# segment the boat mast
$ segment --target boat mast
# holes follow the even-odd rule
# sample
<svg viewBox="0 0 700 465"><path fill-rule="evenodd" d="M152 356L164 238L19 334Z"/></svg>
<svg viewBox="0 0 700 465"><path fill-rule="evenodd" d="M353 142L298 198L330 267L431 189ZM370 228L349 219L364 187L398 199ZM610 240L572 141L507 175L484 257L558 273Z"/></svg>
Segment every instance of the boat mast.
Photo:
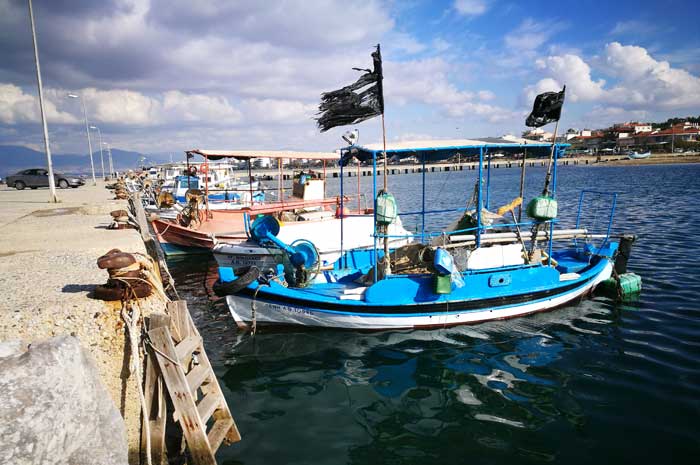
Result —
<svg viewBox="0 0 700 465"><path fill-rule="evenodd" d="M377 49L378 61L375 61L375 71L378 73L377 80L378 95L380 100L381 116L383 143L383 191L388 193L388 160L386 148L386 138L385 119L384 108L383 85L383 75L381 53L380 48L380 44L377 44ZM384 276L391 274L391 268L389 252L389 239L388 235L389 231L389 225L387 225L382 227L384 234L383 246L384 252Z"/></svg>
<svg viewBox="0 0 700 465"><path fill-rule="evenodd" d="M525 166L527 155L527 148L525 148L523 154L521 170L520 179L520 185L519 196L522 200L524 197L524 187L525 171L526 167ZM518 214L518 223L522 222L521 221L522 215L522 202L520 203Z"/></svg>

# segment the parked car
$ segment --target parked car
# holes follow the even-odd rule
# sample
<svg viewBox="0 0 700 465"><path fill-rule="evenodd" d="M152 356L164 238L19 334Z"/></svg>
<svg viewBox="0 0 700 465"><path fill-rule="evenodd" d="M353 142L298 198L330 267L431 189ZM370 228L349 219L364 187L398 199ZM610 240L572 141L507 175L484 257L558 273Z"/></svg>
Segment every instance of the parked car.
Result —
<svg viewBox="0 0 700 465"><path fill-rule="evenodd" d="M39 168L41 169L31 169L23 170L11 176L7 176L6 181L7 186L14 187L18 190L22 190L26 187L33 189L40 187L49 187L48 170ZM60 188L64 189L69 187L76 188L86 183L83 178L75 176L69 176L54 172L55 185Z"/></svg>

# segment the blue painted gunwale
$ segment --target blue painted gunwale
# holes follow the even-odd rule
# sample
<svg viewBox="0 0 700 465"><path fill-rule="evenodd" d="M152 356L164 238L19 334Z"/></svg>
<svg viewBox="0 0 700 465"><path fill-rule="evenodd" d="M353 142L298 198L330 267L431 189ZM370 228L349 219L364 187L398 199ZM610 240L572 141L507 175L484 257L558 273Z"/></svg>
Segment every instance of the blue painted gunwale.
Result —
<svg viewBox="0 0 700 465"><path fill-rule="evenodd" d="M365 301L337 299L344 289L353 288L347 283L314 284L310 289L285 288L274 281L269 286L260 286L256 300L274 304L287 304L320 312L348 315L369 316L417 316L446 315L477 311L485 308L504 309L524 304L547 300L576 291L590 284L612 261L606 257L593 257L591 264L581 271L578 279L560 282L559 273L555 268L544 266L526 266L509 269L486 270L464 275L465 286L447 295L438 295L432 292L433 286L432 275L396 275L378 282L366 290ZM488 283L489 277L510 272L513 286L490 287ZM256 281L240 293L251 298L259 285ZM382 299L372 299L366 295L375 286ZM618 243L611 243L611 253ZM425 300L419 301L415 296L420 296Z"/></svg>

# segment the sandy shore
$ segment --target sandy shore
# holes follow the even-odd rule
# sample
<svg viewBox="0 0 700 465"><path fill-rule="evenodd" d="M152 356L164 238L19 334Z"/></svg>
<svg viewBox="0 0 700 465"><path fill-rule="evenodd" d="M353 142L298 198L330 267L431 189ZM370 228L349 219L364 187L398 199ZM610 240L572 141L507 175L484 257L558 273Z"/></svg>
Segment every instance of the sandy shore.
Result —
<svg viewBox="0 0 700 465"><path fill-rule="evenodd" d="M114 247L130 252L146 252L137 230L108 230L111 210L126 208L126 201L111 200L112 196L101 182L97 186L86 186L76 189L57 190L62 203L48 203L49 189L16 191L3 186L0 192L0 287L2 294L0 328L0 340L22 339L29 342L65 334L76 336L95 359L102 379L126 422L130 449L130 463L137 463L140 431L140 413L134 378L128 371L128 353L125 349L125 331L120 314L120 305L91 299L87 295L96 285L106 283L107 272L97 268L96 259ZM153 297L141 300L144 313L163 308L162 304Z"/></svg>
<svg viewBox="0 0 700 465"><path fill-rule="evenodd" d="M672 154L669 153L665 154L652 154L649 158L643 159L631 159L625 158L607 161L602 164L625 165L633 166L640 165L649 165L672 164L700 163L700 153L688 154Z"/></svg>

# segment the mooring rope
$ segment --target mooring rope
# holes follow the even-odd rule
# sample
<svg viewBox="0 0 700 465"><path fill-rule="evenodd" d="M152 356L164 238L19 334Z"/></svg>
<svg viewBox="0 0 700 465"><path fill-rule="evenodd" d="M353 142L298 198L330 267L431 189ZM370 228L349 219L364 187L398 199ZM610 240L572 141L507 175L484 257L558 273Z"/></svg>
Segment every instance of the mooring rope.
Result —
<svg viewBox="0 0 700 465"><path fill-rule="evenodd" d="M124 301L122 306L121 313L122 319L125 321L130 343L131 352L130 361L130 368L136 375L136 388L138 392L140 405L144 419L143 423L145 432L146 442L146 460L148 465L152 465L151 448L151 439L150 426L148 421L149 413L146 407L146 402L144 393L142 388L143 384L143 379L139 353L139 344L138 337L140 333L138 329L139 320L141 320L141 313L138 305L130 305L128 301ZM128 308L131 308L131 315L128 314ZM130 286L129 290L133 293Z"/></svg>

